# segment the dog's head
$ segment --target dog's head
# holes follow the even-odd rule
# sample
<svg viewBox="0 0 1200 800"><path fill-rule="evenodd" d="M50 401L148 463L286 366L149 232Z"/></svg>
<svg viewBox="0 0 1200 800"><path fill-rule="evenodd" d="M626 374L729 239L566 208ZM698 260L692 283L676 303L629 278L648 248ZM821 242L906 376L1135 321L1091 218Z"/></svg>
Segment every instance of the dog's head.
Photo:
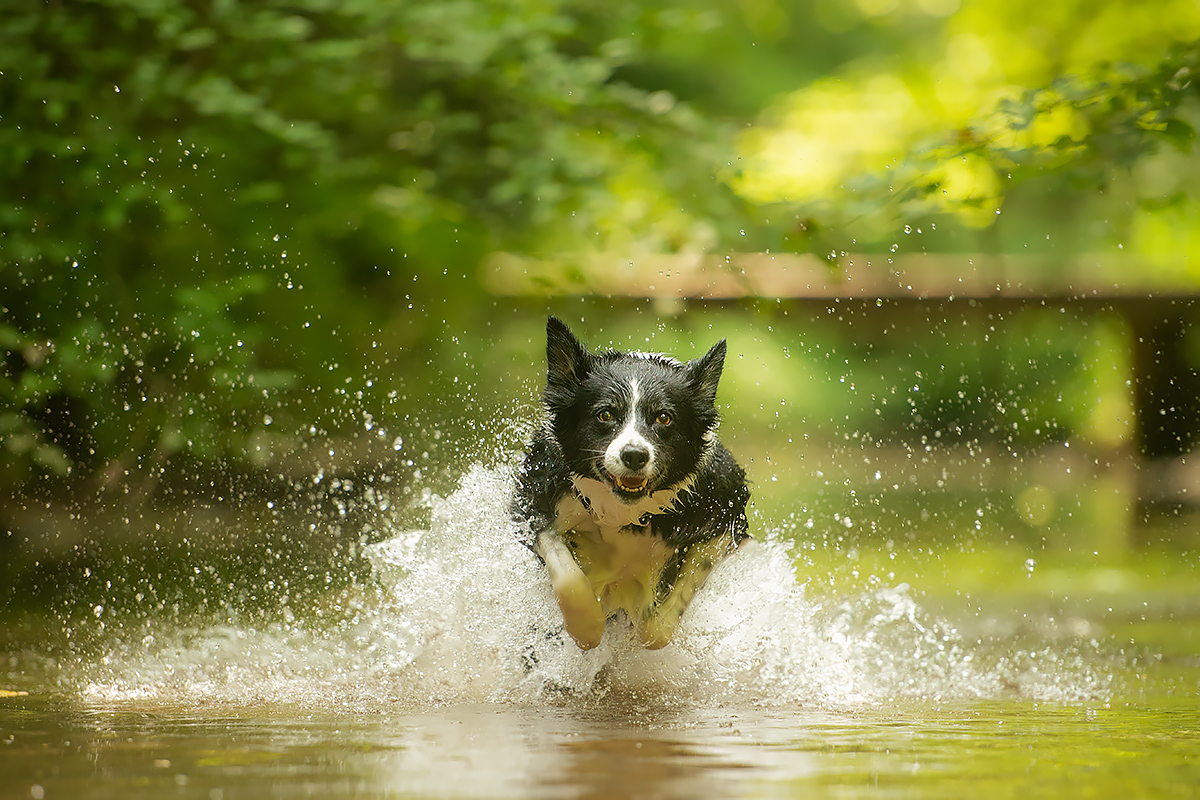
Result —
<svg viewBox="0 0 1200 800"><path fill-rule="evenodd" d="M718 421L715 398L726 352L726 342L722 339L702 357L686 364L664 355L610 351L592 354L558 318L550 317L547 326L547 350L548 372L544 399L550 415L551 430L573 475L599 480L611 487L614 497L631 504L650 493L683 485L693 476L713 445Z"/></svg>

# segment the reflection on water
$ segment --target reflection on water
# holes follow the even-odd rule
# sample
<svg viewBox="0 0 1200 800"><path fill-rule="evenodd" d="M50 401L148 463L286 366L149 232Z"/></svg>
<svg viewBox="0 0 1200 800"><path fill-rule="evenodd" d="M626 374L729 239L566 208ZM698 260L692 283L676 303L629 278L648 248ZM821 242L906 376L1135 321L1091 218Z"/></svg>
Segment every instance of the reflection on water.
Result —
<svg viewBox="0 0 1200 800"><path fill-rule="evenodd" d="M214 800L242 797L642 797L687 798L865 794L875 792L930 796L1010 796L1029 789L1051 796L1184 796L1200 777L1194 756L1200 746L1200 715L1192 703L1147 710L995 702L940 705L904 705L853 712L735 707L654 709L629 703L560 707L464 705L380 714L329 714L279 706L216 710L203 706L88 705L67 707L30 698L0 703L1 797L199 797Z"/></svg>

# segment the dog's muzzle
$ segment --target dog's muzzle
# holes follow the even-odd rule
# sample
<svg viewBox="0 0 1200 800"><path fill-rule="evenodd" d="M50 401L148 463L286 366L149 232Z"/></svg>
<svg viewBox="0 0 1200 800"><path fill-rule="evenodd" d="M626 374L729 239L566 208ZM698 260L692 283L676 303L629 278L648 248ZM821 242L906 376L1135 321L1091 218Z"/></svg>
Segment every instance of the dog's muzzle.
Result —
<svg viewBox="0 0 1200 800"><path fill-rule="evenodd" d="M648 481L648 477L643 471L649 463L651 454L647 448L633 444L628 444L620 449L619 458L623 469L620 473L610 472L611 477L618 488L626 492L633 493L639 492L646 488Z"/></svg>

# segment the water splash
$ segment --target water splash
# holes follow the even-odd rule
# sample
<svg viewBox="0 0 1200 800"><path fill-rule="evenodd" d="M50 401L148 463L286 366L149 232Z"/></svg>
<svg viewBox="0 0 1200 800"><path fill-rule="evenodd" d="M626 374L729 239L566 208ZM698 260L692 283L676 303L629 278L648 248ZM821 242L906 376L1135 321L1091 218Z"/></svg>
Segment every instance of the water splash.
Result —
<svg viewBox="0 0 1200 800"><path fill-rule="evenodd" d="M582 652L560 632L561 621L547 577L534 556L514 539L507 509L510 486L508 470L473 467L449 498L432 498L429 529L412 530L380 522L379 543L362 549L373 568L373 581L335 598L315 619L281 618L263 625L232 624L162 633L117 642L104 657L81 668L82 693L90 699L302 704L351 708L418 707L449 703L526 703L604 701L623 695L647 702L843 708L894 702L1019 698L1065 702L1101 699L1110 691L1109 677L1089 665L1088 655L1059 647L1030 651L1005 643L966 642L953 626L924 611L904 584L880 588L837 600L815 600L796 578L793 560L784 544L771 540L743 549L717 567L684 618L674 643L659 651L642 650L619 624L611 624L600 647Z"/></svg>

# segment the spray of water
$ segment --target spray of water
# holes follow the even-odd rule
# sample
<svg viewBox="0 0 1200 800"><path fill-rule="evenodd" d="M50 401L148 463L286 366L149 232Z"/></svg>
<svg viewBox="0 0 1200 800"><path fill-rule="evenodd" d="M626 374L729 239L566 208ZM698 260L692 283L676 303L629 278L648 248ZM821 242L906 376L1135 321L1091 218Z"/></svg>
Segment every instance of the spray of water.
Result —
<svg viewBox="0 0 1200 800"><path fill-rule="evenodd" d="M1102 698L1110 689L1107 678L1080 651L1027 651L965 641L953 627L923 610L905 585L873 589L852 597L818 601L808 596L786 545L770 537L722 562L694 601L672 645L654 652L639 648L619 623L612 622L600 647L582 652L563 633L547 577L534 556L514 539L507 509L511 483L507 469L472 468L449 498L432 497L429 528L406 529L383 522L361 554L372 566L371 581L335 598L314 620L289 616L258 625L232 624L145 634L140 640L116 642L104 657L81 668L82 693L91 699L182 702L283 703L355 708L420 708L449 703L609 702L624 696L647 702L841 708L890 703L1015 697L1062 702Z"/></svg>

